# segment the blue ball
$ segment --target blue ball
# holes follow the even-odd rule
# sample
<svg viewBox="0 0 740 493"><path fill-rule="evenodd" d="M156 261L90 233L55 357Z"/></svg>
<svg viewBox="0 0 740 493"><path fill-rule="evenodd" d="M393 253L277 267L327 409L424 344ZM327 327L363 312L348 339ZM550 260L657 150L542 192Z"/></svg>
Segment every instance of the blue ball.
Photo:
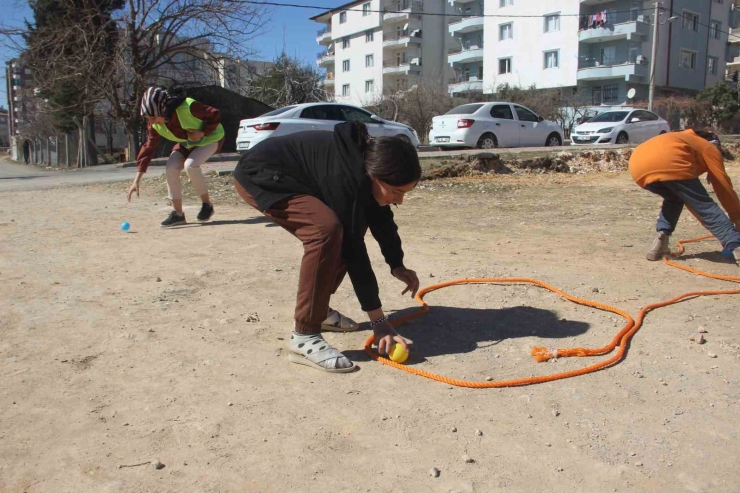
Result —
<svg viewBox="0 0 740 493"><path fill-rule="evenodd" d="M129 222L123 222L121 225L121 230L125 232L129 230L131 226Z"/></svg>

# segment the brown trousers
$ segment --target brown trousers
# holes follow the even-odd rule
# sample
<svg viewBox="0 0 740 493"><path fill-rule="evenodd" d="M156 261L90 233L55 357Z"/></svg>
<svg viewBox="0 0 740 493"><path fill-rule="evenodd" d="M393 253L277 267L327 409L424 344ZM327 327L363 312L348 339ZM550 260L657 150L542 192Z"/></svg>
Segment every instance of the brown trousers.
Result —
<svg viewBox="0 0 740 493"><path fill-rule="evenodd" d="M343 226L334 212L317 198L306 195L297 195L278 202L264 212L266 216L299 239L303 244L304 252L300 268L295 315L295 331L304 334L316 334L321 332L321 324L327 318L330 298L341 284L347 272L347 267L341 257L343 233ZM249 205L259 210L253 198L239 183L235 182L237 192Z"/></svg>

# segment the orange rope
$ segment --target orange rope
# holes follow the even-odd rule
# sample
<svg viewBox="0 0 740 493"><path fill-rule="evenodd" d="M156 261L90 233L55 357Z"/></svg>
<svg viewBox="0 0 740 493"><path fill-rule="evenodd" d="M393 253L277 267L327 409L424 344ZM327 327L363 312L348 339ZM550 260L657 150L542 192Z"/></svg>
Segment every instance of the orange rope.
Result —
<svg viewBox="0 0 740 493"><path fill-rule="evenodd" d="M685 299L699 296L740 294L740 290L718 291L701 291L686 293L671 299L646 306L639 311L636 321L627 313L620 309L604 304L575 297L564 292L539 280L526 278L471 278L432 285L417 292L416 300L421 306L420 310L394 320L391 324L398 326L410 320L427 314L430 310L429 305L422 299L425 295L433 291L456 285L475 284L525 284L534 285L548 290L572 302L617 314L626 319L626 324L615 336L609 344L600 348L574 348L549 350L545 348L537 347L532 348L532 354L538 362L560 357L578 357L606 355L618 347L616 354L605 360L576 370L535 377L489 382L476 382L454 379L394 362L381 356L372 349L373 335L366 341L363 349L375 360L403 371L455 386L471 388L495 388L523 386L554 381L587 374L618 364L624 359L630 340L642 326L645 317L650 311L673 304ZM720 280L740 282L740 277L716 275L676 264L664 257L663 260L667 265L702 276ZM714 237L708 236L694 239L679 241L677 256L685 251L684 244L702 241Z"/></svg>

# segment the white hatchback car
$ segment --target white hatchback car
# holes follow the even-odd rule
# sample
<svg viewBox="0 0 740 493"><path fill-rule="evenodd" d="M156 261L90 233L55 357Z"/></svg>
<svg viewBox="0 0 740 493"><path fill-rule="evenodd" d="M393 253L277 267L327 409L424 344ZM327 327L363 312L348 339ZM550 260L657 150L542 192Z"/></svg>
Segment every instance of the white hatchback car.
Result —
<svg viewBox="0 0 740 493"><path fill-rule="evenodd" d="M289 106L272 111L252 119L241 120L236 142L237 151L241 153L246 152L260 142L269 138L305 131L316 130L333 131L335 125L342 122L351 121L359 121L366 124L369 134L374 137L387 136L395 136L406 140L417 148L419 144L419 139L414 129L407 125L382 119L363 109L352 105L332 103L309 103Z"/></svg>
<svg viewBox="0 0 740 493"><path fill-rule="evenodd" d="M556 123L545 120L527 108L516 104L501 102L491 102L487 103L472 103L459 106L451 110L444 115L433 117L429 139L430 146L449 147L475 147L485 149L500 147L521 147L560 146L563 142L563 129Z"/></svg>
<svg viewBox="0 0 740 493"><path fill-rule="evenodd" d="M607 111L596 116L587 122L576 127L571 135L571 145L598 145L640 143L654 137L671 131L669 123L654 113L644 110L625 109L616 111Z"/></svg>

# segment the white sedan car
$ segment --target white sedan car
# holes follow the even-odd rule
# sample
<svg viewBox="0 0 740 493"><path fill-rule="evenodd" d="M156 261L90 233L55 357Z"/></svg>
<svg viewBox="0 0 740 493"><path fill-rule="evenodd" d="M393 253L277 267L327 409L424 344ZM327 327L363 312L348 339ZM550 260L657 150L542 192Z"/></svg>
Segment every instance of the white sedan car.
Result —
<svg viewBox="0 0 740 493"><path fill-rule="evenodd" d="M625 109L617 111L608 111L600 114L583 124L577 126L571 134L571 145L596 145L641 143L654 137L671 131L669 123L654 113L644 110Z"/></svg>
<svg viewBox="0 0 740 493"><path fill-rule="evenodd" d="M475 147L485 149L500 147L523 147L560 146L563 142L563 129L558 124L545 120L527 108L516 104L501 102L491 102L487 103L472 103L459 106L442 115L433 118L429 139L429 145L443 147Z"/></svg>
<svg viewBox="0 0 740 493"><path fill-rule="evenodd" d="M369 134L374 137L387 136L401 137L411 143L415 148L419 146L419 139L414 129L407 125L382 119L363 109L352 105L332 103L308 103L289 106L269 112L256 118L241 120L236 142L237 151L244 153L260 142L269 138L305 131L316 130L333 131L335 125L342 122L351 121L359 121L366 124Z"/></svg>

